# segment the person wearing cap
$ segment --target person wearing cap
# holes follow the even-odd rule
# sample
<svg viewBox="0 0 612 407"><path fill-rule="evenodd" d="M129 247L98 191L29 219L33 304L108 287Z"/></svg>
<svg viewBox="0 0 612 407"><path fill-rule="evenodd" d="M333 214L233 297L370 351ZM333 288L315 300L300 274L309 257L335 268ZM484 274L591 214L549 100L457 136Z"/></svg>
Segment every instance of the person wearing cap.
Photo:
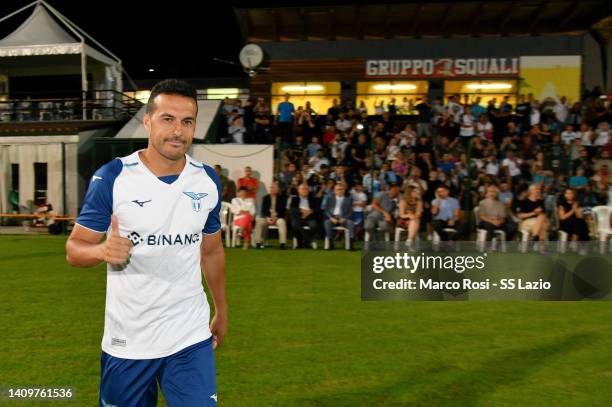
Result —
<svg viewBox="0 0 612 407"><path fill-rule="evenodd" d="M396 201L399 195L399 186L395 183L389 183L387 192L381 192L375 196L372 202L372 209L368 214L366 218L364 227L366 231L371 237L375 237L377 228L383 233L389 232L390 228L394 221L393 214L397 206L397 202Z"/></svg>

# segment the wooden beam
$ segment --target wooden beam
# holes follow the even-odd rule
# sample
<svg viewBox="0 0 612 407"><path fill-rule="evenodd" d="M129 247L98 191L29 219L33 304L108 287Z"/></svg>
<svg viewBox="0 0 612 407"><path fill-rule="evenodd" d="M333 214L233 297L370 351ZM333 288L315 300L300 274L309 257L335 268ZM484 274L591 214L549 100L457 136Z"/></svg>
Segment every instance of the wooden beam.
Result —
<svg viewBox="0 0 612 407"><path fill-rule="evenodd" d="M580 8L580 0L575 0L560 13L556 19L560 22L557 24L561 27L566 25L575 17L577 13Z"/></svg>
<svg viewBox="0 0 612 407"><path fill-rule="evenodd" d="M390 20L392 7L388 3L385 7L383 22L383 37L386 39L391 39L392 35L390 27Z"/></svg>
<svg viewBox="0 0 612 407"><path fill-rule="evenodd" d="M502 13L502 18L499 24L498 23L499 31L502 35L506 35L506 29L507 25L511 19L512 17L513 12L517 5L517 2L512 2Z"/></svg>
<svg viewBox="0 0 612 407"><path fill-rule="evenodd" d="M451 14L454 4L453 2L449 2L444 12L444 14L439 26L439 30L441 34L446 36L447 34L445 31L448 24L449 18Z"/></svg>
<svg viewBox="0 0 612 407"><path fill-rule="evenodd" d="M327 38L331 41L337 40L336 39L336 33L335 26L336 22L335 15L336 17L336 12L335 8L330 8L328 12L328 31L329 37Z"/></svg>
<svg viewBox="0 0 612 407"><path fill-rule="evenodd" d="M418 3L420 4L417 4L413 13L411 17L412 23L411 36L416 37L418 32L420 20L419 19L419 15L421 11L423 6L422 3Z"/></svg>
<svg viewBox="0 0 612 407"><path fill-rule="evenodd" d="M356 38L359 40L363 40L364 36L363 20L362 15L362 10L361 6L357 6L355 10L356 14L356 29L357 27Z"/></svg>
<svg viewBox="0 0 612 407"><path fill-rule="evenodd" d="M528 26L528 32L535 34L534 30L542 18L545 9L547 5L547 3L546 2L542 2L535 10L532 14L531 21L529 25Z"/></svg>
<svg viewBox="0 0 612 407"><path fill-rule="evenodd" d="M276 41L280 41L280 19L278 15L278 11L275 9L271 9L270 12L272 16L274 24L274 40Z"/></svg>
<svg viewBox="0 0 612 407"><path fill-rule="evenodd" d="M479 31L477 32L476 28L479 22L484 6L485 2L479 2L470 16L470 20L468 21L471 21L470 28L470 32L474 32L474 36L479 36L480 32Z"/></svg>
<svg viewBox="0 0 612 407"><path fill-rule="evenodd" d="M302 38L301 36L302 41L307 41L308 39L308 12L301 8L298 9L298 14L300 17L302 21Z"/></svg>

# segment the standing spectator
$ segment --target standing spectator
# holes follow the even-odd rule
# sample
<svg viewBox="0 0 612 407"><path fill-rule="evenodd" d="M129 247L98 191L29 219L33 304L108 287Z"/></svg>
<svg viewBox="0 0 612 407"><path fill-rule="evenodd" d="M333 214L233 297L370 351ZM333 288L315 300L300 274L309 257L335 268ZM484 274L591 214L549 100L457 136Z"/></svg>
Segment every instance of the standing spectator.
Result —
<svg viewBox="0 0 612 407"><path fill-rule="evenodd" d="M228 130L228 134L229 134L233 143L240 144L244 144L245 140L244 141L246 130L242 118L239 116L234 116L231 124Z"/></svg>
<svg viewBox="0 0 612 407"><path fill-rule="evenodd" d="M474 102L471 106L471 112L473 116L474 116L476 120L480 120L481 117L486 114L486 109L481 104L481 97L476 97L475 101Z"/></svg>
<svg viewBox="0 0 612 407"><path fill-rule="evenodd" d="M243 108L243 123L246 130L246 134L248 138L247 142L251 142L254 129L255 116L253 98L248 98L245 102Z"/></svg>
<svg viewBox="0 0 612 407"><path fill-rule="evenodd" d="M238 197L231 200L231 211L234 216L233 225L241 228L243 236L243 248L245 251L249 247L255 212L255 202L253 198L248 197L248 191L246 187L243 186L238 188Z"/></svg>
<svg viewBox="0 0 612 407"><path fill-rule="evenodd" d="M326 115L331 116L332 120L336 120L337 119L340 112L340 107L337 99L333 99L332 104L332 105L328 110Z"/></svg>
<svg viewBox="0 0 612 407"><path fill-rule="evenodd" d="M561 123L565 123L568 117L568 111L569 109L567 103L567 98L564 96L562 96L559 101L555 104L553 108L553 112L554 112L557 120Z"/></svg>
<svg viewBox="0 0 612 407"><path fill-rule="evenodd" d="M353 188L350 193L351 195L353 207L353 214L352 219L355 224L355 226L359 227L363 225L364 219L364 212L367 205L367 196L363 190L363 186L360 182L356 182Z"/></svg>
<svg viewBox="0 0 612 407"><path fill-rule="evenodd" d="M518 122L519 132L523 133L529 130L531 126L531 103L525 99L525 95L521 94L519 97L519 101L516 107L516 115L518 118Z"/></svg>
<svg viewBox="0 0 612 407"><path fill-rule="evenodd" d="M427 101L425 97L422 99L417 99L417 103L415 108L418 112L417 131L418 136L422 135L426 135L428 137L432 137L432 108Z"/></svg>
<svg viewBox="0 0 612 407"><path fill-rule="evenodd" d="M474 136L477 125L475 119L470 110L466 110L464 114L461 117L460 131L459 134L463 143L467 146L467 142Z"/></svg>
<svg viewBox="0 0 612 407"><path fill-rule="evenodd" d="M295 109L293 103L289 102L290 96L287 92L284 97L284 101L278 104L277 109L278 114L276 122L279 127L282 137L285 142L289 142L292 137L294 119L293 116Z"/></svg>
<svg viewBox="0 0 612 407"><path fill-rule="evenodd" d="M262 236L267 236L268 227L275 225L278 229L280 249L284 250L286 246L287 226L285 219L286 205L286 196L279 193L279 188L278 183L274 182L270 185L269 194L265 195L262 201L261 216L256 219L255 240L257 248L261 248L262 242Z"/></svg>
<svg viewBox="0 0 612 407"><path fill-rule="evenodd" d="M259 186L259 182L256 178L252 177L252 170L250 166L246 166L244 171L245 173L244 177L238 179L237 185L239 189L245 186L247 193L247 197L255 200Z"/></svg>
<svg viewBox="0 0 612 407"><path fill-rule="evenodd" d="M264 98L258 98L258 102L254 108L254 118L255 140L256 143L264 143L266 144L272 142L271 131L271 127L272 121L270 115L269 109L265 105Z"/></svg>
<svg viewBox="0 0 612 407"><path fill-rule="evenodd" d="M222 191L222 196L221 200L224 202L231 202L236 196L236 186L235 182L230 179L226 176L223 173L222 167L218 163L214 167L215 171L220 178Z"/></svg>
<svg viewBox="0 0 612 407"><path fill-rule="evenodd" d="M332 194L327 201L325 207L323 208L326 218L324 222L324 226L326 237L329 241L329 250L333 249L333 241L334 227L339 226L345 227L349 230L350 238L350 247L351 251L354 238L355 226L352 217L353 206L351 197L345 196L346 190L346 185L341 183L337 183L334 188L335 194Z"/></svg>

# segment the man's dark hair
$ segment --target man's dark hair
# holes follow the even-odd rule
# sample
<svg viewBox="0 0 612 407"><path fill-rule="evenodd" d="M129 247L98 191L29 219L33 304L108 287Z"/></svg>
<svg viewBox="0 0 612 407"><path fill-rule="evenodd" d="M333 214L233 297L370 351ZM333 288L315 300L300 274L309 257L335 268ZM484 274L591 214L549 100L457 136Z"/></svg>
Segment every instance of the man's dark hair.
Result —
<svg viewBox="0 0 612 407"><path fill-rule="evenodd" d="M166 79L155 84L151 91L146 107L146 113L152 113L155 109L155 103L154 101L157 96L161 94L177 95L190 98L194 100L197 108L197 90L191 85L184 81L176 79Z"/></svg>

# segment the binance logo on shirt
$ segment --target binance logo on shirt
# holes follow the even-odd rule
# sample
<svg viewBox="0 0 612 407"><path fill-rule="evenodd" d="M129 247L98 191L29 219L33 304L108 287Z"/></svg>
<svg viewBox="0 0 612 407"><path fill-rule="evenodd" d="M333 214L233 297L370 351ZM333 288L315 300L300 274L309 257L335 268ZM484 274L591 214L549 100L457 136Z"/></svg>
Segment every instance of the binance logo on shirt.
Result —
<svg viewBox="0 0 612 407"><path fill-rule="evenodd" d="M143 242L145 240L136 232L132 232L127 236L134 246L138 245L138 244Z"/></svg>

